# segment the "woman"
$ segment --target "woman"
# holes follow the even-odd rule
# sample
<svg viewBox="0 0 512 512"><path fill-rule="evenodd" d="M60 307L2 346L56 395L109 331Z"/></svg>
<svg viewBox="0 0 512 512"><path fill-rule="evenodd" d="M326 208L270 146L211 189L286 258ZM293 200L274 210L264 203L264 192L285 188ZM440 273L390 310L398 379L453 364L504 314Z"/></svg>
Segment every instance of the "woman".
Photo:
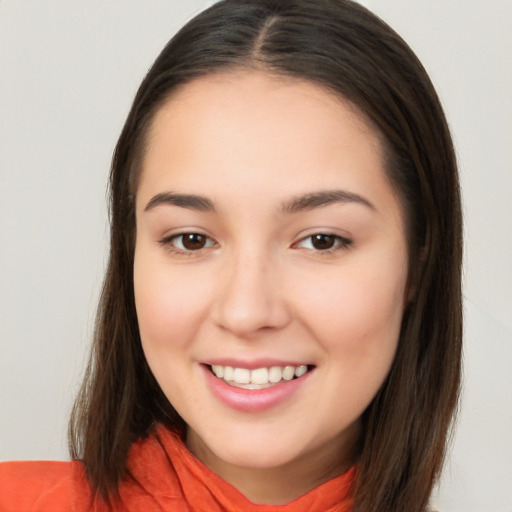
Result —
<svg viewBox="0 0 512 512"><path fill-rule="evenodd" d="M9 464L2 467L1 509L50 510L67 509L168 510L281 510L424 511L440 469L459 386L461 329L460 281L461 219L456 167L450 137L439 102L425 71L406 45L391 29L359 5L345 1L223 1L191 20L165 48L141 85L116 148L111 174L111 255L99 311L92 360L71 420L72 464Z"/></svg>

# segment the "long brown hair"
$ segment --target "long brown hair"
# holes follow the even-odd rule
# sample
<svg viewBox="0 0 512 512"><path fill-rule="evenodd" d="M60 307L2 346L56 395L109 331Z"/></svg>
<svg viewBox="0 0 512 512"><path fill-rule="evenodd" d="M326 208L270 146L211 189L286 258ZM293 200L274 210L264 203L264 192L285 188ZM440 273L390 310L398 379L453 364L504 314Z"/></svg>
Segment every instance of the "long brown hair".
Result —
<svg viewBox="0 0 512 512"><path fill-rule="evenodd" d="M194 18L170 41L158 57L139 88L115 150L110 177L111 245L109 263L99 306L92 354L70 423L70 448L72 457L82 459L92 485L104 495L114 494L125 473L129 447L136 438L144 436L155 421L181 431L184 423L159 388L145 360L141 347L134 302L133 267L135 231L134 198L147 131L156 111L177 87L210 73L248 67L313 81L348 99L380 133L386 152L386 171L402 203L408 231L410 303L404 314L396 357L389 375L374 400L363 414L357 477L354 489L354 512L423 512L441 468L459 389L462 329L461 284L462 235L460 197L456 164L451 138L440 103L425 70L405 42L392 29L365 8L349 0L223 0Z"/></svg>

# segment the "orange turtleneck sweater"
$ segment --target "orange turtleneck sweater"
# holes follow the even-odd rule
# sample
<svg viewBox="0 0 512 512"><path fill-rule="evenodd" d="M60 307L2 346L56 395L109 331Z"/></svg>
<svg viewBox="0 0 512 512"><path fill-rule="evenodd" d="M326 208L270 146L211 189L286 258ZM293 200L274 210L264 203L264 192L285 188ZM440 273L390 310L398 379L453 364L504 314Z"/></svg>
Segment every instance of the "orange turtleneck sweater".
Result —
<svg viewBox="0 0 512 512"><path fill-rule="evenodd" d="M191 454L178 436L159 425L148 438L135 442L131 449L128 462L129 476L120 485L119 500L109 505L93 493L86 479L83 466L79 461L67 462L8 462L0 464L0 512L207 512L349 512L351 508L349 492L355 473L355 467L323 484L286 505L259 505L250 501L231 485L210 470Z"/></svg>

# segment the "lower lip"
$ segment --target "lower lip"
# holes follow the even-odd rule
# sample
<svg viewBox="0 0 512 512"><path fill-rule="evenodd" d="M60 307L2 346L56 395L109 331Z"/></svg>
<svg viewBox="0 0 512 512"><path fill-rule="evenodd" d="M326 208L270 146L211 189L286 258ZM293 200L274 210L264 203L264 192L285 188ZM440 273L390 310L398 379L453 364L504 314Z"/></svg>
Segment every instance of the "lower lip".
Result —
<svg viewBox="0 0 512 512"><path fill-rule="evenodd" d="M312 371L308 372L299 378L282 382L266 388L254 390L239 388L229 385L225 381L214 376L206 365L201 365L206 377L207 385L215 396L222 402L229 407L236 410L244 412L260 412L274 407L290 399L302 386L309 378Z"/></svg>

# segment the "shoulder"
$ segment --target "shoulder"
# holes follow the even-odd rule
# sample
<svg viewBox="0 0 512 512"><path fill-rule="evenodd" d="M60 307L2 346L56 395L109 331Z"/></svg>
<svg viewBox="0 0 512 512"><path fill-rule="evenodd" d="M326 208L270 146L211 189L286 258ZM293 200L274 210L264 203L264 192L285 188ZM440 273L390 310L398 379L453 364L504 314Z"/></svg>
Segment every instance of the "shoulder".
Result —
<svg viewBox="0 0 512 512"><path fill-rule="evenodd" d="M81 512L89 509L92 502L92 495L81 463L77 461L69 462L46 461L28 462L8 462L0 463L0 511L5 512L65 512L71 511Z"/></svg>

